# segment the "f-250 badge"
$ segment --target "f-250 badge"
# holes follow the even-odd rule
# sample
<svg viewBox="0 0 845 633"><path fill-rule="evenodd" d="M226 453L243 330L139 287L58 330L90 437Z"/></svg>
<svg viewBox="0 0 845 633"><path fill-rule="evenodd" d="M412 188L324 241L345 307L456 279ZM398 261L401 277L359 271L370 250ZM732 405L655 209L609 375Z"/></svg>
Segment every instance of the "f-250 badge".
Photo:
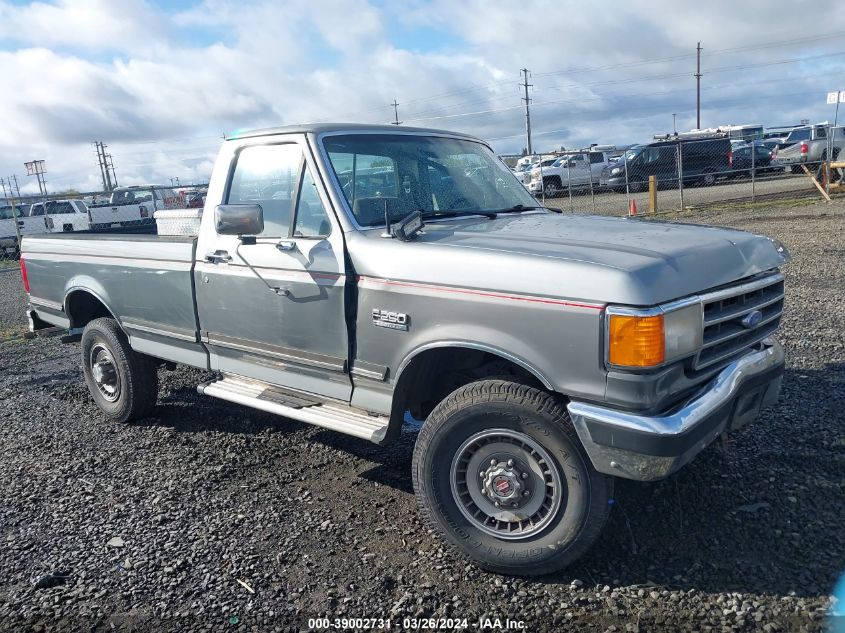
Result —
<svg viewBox="0 0 845 633"><path fill-rule="evenodd" d="M372 309L373 324L378 327L408 331L409 319L408 314L378 309Z"/></svg>

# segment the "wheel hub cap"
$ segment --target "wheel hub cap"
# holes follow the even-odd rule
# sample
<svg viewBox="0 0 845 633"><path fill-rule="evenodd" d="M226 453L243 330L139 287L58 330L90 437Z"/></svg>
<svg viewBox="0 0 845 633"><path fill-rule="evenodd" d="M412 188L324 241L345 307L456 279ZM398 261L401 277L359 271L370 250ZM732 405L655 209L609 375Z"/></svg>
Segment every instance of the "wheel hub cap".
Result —
<svg viewBox="0 0 845 633"><path fill-rule="evenodd" d="M521 481L524 472L498 461L485 471L484 480L482 486L484 494L495 503L506 504L512 507L518 507L523 505L523 499L527 499L528 494L523 498L522 491L529 492Z"/></svg>
<svg viewBox="0 0 845 633"><path fill-rule="evenodd" d="M475 527L498 538L515 540L529 537L544 529L555 516L565 496L564 481L549 454L539 443L526 434L509 429L492 429L475 434L467 439L455 453L450 473L450 483L453 497L461 512Z"/></svg>
<svg viewBox="0 0 845 633"><path fill-rule="evenodd" d="M99 392L103 397L112 402L118 399L120 392L120 383L119 374L110 351L102 345L98 344L91 349L90 361L91 375Z"/></svg>

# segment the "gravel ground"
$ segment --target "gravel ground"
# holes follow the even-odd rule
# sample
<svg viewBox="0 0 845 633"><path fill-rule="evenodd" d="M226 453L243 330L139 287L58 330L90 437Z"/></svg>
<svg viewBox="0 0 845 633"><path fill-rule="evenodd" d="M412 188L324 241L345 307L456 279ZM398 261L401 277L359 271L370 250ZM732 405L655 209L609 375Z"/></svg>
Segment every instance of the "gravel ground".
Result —
<svg viewBox="0 0 845 633"><path fill-rule="evenodd" d="M833 204L770 205L738 210L713 210L680 219L749 229L782 239L795 257L787 269L788 299L781 335L789 355L781 402L727 443L711 447L675 476L655 484L619 483L609 525L596 545L576 566L548 578L528 580L486 574L449 552L419 521L410 485L411 428L388 449L195 394L195 385L207 375L191 369L163 370L156 416L129 426L104 422L79 376L78 345L63 346L55 339L0 342L0 630L235 631L306 630L309 617L392 617L398 631L403 617L439 616L468 619L472 631L480 618L496 616L524 622L526 630L656 631L662 630L823 631L832 587L845 567L845 395L845 265L845 200ZM0 324L19 318L24 307L17 274L0 272Z"/></svg>

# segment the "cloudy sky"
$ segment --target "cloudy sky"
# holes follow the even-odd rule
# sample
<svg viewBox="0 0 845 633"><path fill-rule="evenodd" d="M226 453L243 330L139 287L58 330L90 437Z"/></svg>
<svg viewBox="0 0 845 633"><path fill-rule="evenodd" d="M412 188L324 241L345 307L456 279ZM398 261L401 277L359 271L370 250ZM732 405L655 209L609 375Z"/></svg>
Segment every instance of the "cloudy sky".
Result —
<svg viewBox="0 0 845 633"><path fill-rule="evenodd" d="M241 129L314 121L389 122L397 99L400 119L407 124L468 131L491 141L499 153L517 153L525 146L520 68L530 69L534 149L637 142L671 130L675 112L679 131L695 127L695 45L702 41L702 127L734 123L762 123L770 126L833 119L833 108L824 104L826 91L845 88L845 1L831 0L783 3L759 0L680 3L675 0L608 2L449 0L237 0L58 0L51 2L0 2L0 62L3 96L0 100L0 177L17 174L22 191L38 191L34 178L24 176L23 161L45 158L49 191L99 189L102 181L91 141L103 140L110 148L120 184L206 180L223 134Z"/></svg>

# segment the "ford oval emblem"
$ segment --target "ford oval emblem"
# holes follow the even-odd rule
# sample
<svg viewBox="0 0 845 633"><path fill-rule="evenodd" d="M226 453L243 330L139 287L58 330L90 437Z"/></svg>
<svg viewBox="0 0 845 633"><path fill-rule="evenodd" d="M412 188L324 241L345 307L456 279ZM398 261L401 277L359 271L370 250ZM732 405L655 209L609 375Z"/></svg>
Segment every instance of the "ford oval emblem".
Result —
<svg viewBox="0 0 845 633"><path fill-rule="evenodd" d="M753 329L759 326L763 318L763 313L759 310L754 310L743 317L741 321L742 326L747 329Z"/></svg>

